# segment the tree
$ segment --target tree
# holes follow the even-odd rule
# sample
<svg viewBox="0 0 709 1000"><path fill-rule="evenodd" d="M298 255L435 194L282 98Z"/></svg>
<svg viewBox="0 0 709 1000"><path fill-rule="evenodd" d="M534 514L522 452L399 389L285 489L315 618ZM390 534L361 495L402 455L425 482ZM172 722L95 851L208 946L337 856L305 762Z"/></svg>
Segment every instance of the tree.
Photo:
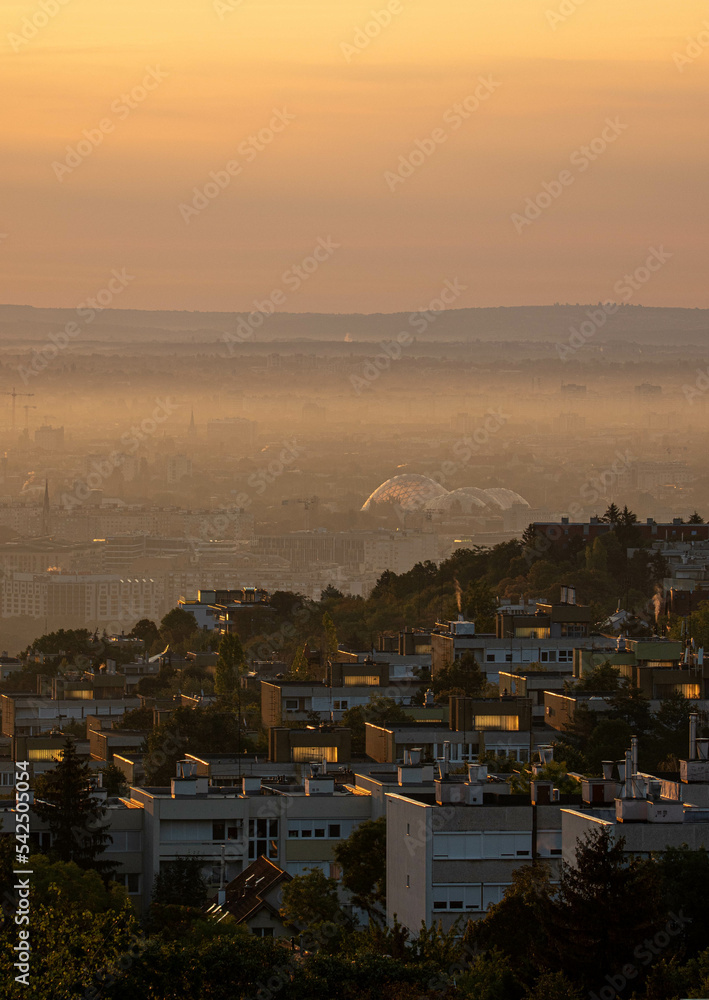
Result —
<svg viewBox="0 0 709 1000"><path fill-rule="evenodd" d="M246 669L244 652L238 633L227 633L221 640L218 651L218 659L215 674L215 692L218 698L225 700L229 700L239 695L241 684L241 677Z"/></svg>
<svg viewBox="0 0 709 1000"><path fill-rule="evenodd" d="M607 660L584 673L576 685L576 690L587 692L597 692L604 693L618 690L620 683L620 669L614 666Z"/></svg>
<svg viewBox="0 0 709 1000"><path fill-rule="evenodd" d="M289 882L283 885L280 913L287 925L306 932L321 949L331 952L338 951L344 931L351 928L352 922L341 910L338 897L337 882L332 878L326 877L321 868L313 867L307 874L296 876Z"/></svg>
<svg viewBox="0 0 709 1000"><path fill-rule="evenodd" d="M369 917L378 920L383 919L386 899L386 817L381 817L376 820L369 820L360 824L346 840L340 842L335 848L335 858L342 868L342 886L352 894L352 901L354 905L368 913Z"/></svg>
<svg viewBox="0 0 709 1000"><path fill-rule="evenodd" d="M351 738L352 754L361 755L365 754L366 735L365 722L369 722L379 725L386 725L396 722L411 721L411 717L393 699L376 694L372 694L366 706L356 706L343 712L342 725L351 729Z"/></svg>
<svg viewBox="0 0 709 1000"><path fill-rule="evenodd" d="M321 602L334 600L333 601L344 599L344 594L331 584L329 584L325 589L321 591L321 595L320 600Z"/></svg>
<svg viewBox="0 0 709 1000"><path fill-rule="evenodd" d="M127 794L128 788L125 776L121 770L114 764L110 763L105 767L100 769L100 773L102 774L103 786L106 790L108 795L112 797L117 796L123 796Z"/></svg>
<svg viewBox="0 0 709 1000"><path fill-rule="evenodd" d="M432 687L436 698L444 698L453 694L459 694L469 697L479 697L484 694L487 683L486 675L481 671L474 654L466 651L450 665L437 671L432 678Z"/></svg>
<svg viewBox="0 0 709 1000"><path fill-rule="evenodd" d="M99 857L112 839L106 831L105 815L107 811L101 802L93 795L89 765L81 761L71 740L67 738L62 753L62 757L54 769L36 777L34 809L38 816L48 823L52 836L52 844L50 855L61 861L74 862L82 869L94 868L103 875L107 875L115 869L116 865Z"/></svg>
<svg viewBox="0 0 709 1000"><path fill-rule="evenodd" d="M18 953L12 949L17 943L17 926L0 937L0 983L4 983L3 994L9 1000L77 1000L81 998L99 998L109 1000L127 1000L130 995L119 992L129 950L131 960L140 949L141 940L140 929L132 904L126 900L121 910L88 911L59 892L51 906L33 901L31 913L31 949L29 986L16 982ZM137 991L133 996L148 995ZM115 993L109 984L115 984Z"/></svg>
<svg viewBox="0 0 709 1000"><path fill-rule="evenodd" d="M686 754L687 748L689 715L694 710L691 703L680 692L674 692L663 699L654 717L650 742L652 756L651 765L655 767L661 763L668 765L670 770L679 769L678 759Z"/></svg>
<svg viewBox="0 0 709 1000"><path fill-rule="evenodd" d="M615 526L620 523L621 513L618 507L612 502L607 508L603 516L599 518L600 521Z"/></svg>
<svg viewBox="0 0 709 1000"><path fill-rule="evenodd" d="M495 618L497 607L497 600L491 587L483 581L478 581L468 586L464 596L464 605L469 619L475 622L476 632L481 633L489 633L495 631Z"/></svg>
<svg viewBox="0 0 709 1000"><path fill-rule="evenodd" d="M163 617L160 624L160 637L173 648L185 642L196 630L196 624L195 617L190 613L180 608L174 608Z"/></svg>
<svg viewBox="0 0 709 1000"><path fill-rule="evenodd" d="M46 854L34 854L29 857L27 867L32 873L32 891L33 905L56 906L60 908L68 906L77 907L83 911L89 911L93 914L111 911L118 914L123 908L127 900L125 889L115 881L104 882L96 870L80 868L75 862L52 861Z"/></svg>
<svg viewBox="0 0 709 1000"><path fill-rule="evenodd" d="M608 760L618 760L622 758L630 743L633 731L626 721L619 719L607 719L600 720L593 730L585 748L586 769L588 773L598 774L601 770L602 762Z"/></svg>
<svg viewBox="0 0 709 1000"><path fill-rule="evenodd" d="M546 926L541 930L556 961L551 966L588 989L597 989L605 983L598 983L602 973L612 975L630 961L639 942L654 935L662 924L661 883L655 864L644 859L627 858L624 837L615 842L607 827L594 830L577 843L575 865L561 863L558 890L548 911Z"/></svg>
<svg viewBox="0 0 709 1000"><path fill-rule="evenodd" d="M322 623L324 631L324 645L326 658L330 660L334 659L338 655L339 647L337 632L333 620L329 612L325 612L323 616Z"/></svg>
<svg viewBox="0 0 709 1000"><path fill-rule="evenodd" d="M626 527L629 527L637 523L638 519L634 512L630 511L626 504L619 515L619 520L622 525Z"/></svg>
<svg viewBox="0 0 709 1000"><path fill-rule="evenodd" d="M195 753L239 753L251 749L251 743L243 736L241 723L232 710L226 711L223 706L215 705L204 708L200 707L194 709L183 707L176 709L167 721L157 726L147 735L142 747L147 784L167 785L175 773L175 763L184 757L186 752Z"/></svg>
<svg viewBox="0 0 709 1000"><path fill-rule="evenodd" d="M123 717L122 728L151 731L153 727L153 709L145 705L139 708L133 709L126 712Z"/></svg>
<svg viewBox="0 0 709 1000"><path fill-rule="evenodd" d="M143 641L146 652L150 651L155 643L160 639L160 633L156 623L147 618L143 618L136 623L129 634L132 637L140 639Z"/></svg>
<svg viewBox="0 0 709 1000"><path fill-rule="evenodd" d="M695 510L689 518L687 523L692 524L705 524L704 520L699 513Z"/></svg>
<svg viewBox="0 0 709 1000"><path fill-rule="evenodd" d="M308 643L306 642L303 646L299 646L293 659L289 672L289 679L305 680L310 679L310 671L309 662L307 656Z"/></svg>
<svg viewBox="0 0 709 1000"><path fill-rule="evenodd" d="M465 943L488 952L500 951L506 956L508 964L517 976L528 982L546 967L548 959L543 931L544 926L549 922L548 913L553 895L550 870L547 864L541 863L514 869L512 873L512 883L499 903L490 906L483 919L469 923L465 932Z"/></svg>
<svg viewBox="0 0 709 1000"><path fill-rule="evenodd" d="M86 654L95 650L91 632L86 629L67 630L61 629L41 636L33 642L31 648L41 653L50 654L57 654L62 653L72 659L81 654Z"/></svg>
<svg viewBox="0 0 709 1000"><path fill-rule="evenodd" d="M669 847L656 858L663 889L665 911L669 913L682 913L686 919L682 926L681 934L674 939L677 947L681 947L684 955L690 959L709 946L709 934L705 920L706 902L709 897L709 854L705 848L691 849L685 844L678 847Z"/></svg>
<svg viewBox="0 0 709 1000"><path fill-rule="evenodd" d="M159 905L180 905L199 906L207 899L207 885L202 873L203 859L193 854L179 856L173 861L163 862L155 878L152 893L152 903Z"/></svg>
<svg viewBox="0 0 709 1000"><path fill-rule="evenodd" d="M583 994L563 972L546 972L541 975L532 989L525 994L523 1000L583 1000Z"/></svg>

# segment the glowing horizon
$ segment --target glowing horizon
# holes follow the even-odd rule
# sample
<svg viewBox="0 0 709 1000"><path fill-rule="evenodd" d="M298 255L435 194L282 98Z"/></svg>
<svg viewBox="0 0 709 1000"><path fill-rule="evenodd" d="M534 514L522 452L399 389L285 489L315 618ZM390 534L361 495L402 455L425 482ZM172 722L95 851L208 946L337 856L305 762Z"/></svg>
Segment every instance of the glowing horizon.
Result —
<svg viewBox="0 0 709 1000"><path fill-rule="evenodd" d="M446 278L469 286L456 307L606 301L619 279L642 264L651 248L664 247L673 258L636 293L633 304L709 307L702 265L707 139L700 126L709 75L709 19L705 4L690 0L678 11L657 0L628 0L620 8L610 0L484 0L436 5L430 0L392 0L380 3L210 0L161 6L154 0L131 0L108 12L83 0L7 3L0 16L3 90L13 96L2 137L6 190L1 221L5 303L72 307L102 287L113 268L136 274L118 308L246 312L278 288L285 294L279 309L296 312L389 312L413 309L433 296ZM308 257L322 238L341 245L295 290L282 277ZM583 170L584 148L597 152ZM619 123L612 140L607 121Z"/></svg>

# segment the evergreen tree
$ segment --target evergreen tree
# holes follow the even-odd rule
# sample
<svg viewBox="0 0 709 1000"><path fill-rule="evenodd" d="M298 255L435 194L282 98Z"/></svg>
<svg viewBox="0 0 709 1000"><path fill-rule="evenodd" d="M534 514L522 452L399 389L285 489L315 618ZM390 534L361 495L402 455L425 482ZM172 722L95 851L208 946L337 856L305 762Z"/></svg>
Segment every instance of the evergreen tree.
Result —
<svg viewBox="0 0 709 1000"><path fill-rule="evenodd" d="M54 769L36 777L34 810L40 818L48 823L52 836L51 856L60 861L74 862L82 869L94 868L107 877L117 866L100 857L112 839L106 831L106 809L93 793L91 782L92 773L88 764L80 760L73 741L67 738L62 753L61 759Z"/></svg>
<svg viewBox="0 0 709 1000"><path fill-rule="evenodd" d="M705 524L704 520L698 512L695 510L689 518L687 523L692 524Z"/></svg>
<svg viewBox="0 0 709 1000"><path fill-rule="evenodd" d="M323 615L322 624L324 631L324 645L326 658L332 661L336 656L339 650L339 646L337 632L333 619L328 611Z"/></svg>
<svg viewBox="0 0 709 1000"><path fill-rule="evenodd" d="M603 975L611 975L633 960L634 948L646 938L653 936L662 923L661 888L659 874L653 862L626 856L624 838L615 841L607 828L600 828L578 842L574 866L562 862L557 894L548 912L548 920L543 935L553 957L550 966L590 989L604 986Z"/></svg>
<svg viewBox="0 0 709 1000"><path fill-rule="evenodd" d="M194 855L180 855L173 861L162 863L154 882L152 894L152 904L163 905L201 906L207 898L207 885L202 873L203 859Z"/></svg>
<svg viewBox="0 0 709 1000"><path fill-rule="evenodd" d="M599 520L604 523L607 523L613 526L620 524L621 513L618 507L612 502L607 508L603 516Z"/></svg>
<svg viewBox="0 0 709 1000"><path fill-rule="evenodd" d="M219 699L228 700L239 694L242 675L246 668L244 651L238 633L227 633L221 640L218 651L218 660L215 673L215 693Z"/></svg>
<svg viewBox="0 0 709 1000"><path fill-rule="evenodd" d="M310 673L309 664L306 653L308 646L307 641L303 646L299 646L296 652L291 665L288 678L302 680L306 680L310 678Z"/></svg>

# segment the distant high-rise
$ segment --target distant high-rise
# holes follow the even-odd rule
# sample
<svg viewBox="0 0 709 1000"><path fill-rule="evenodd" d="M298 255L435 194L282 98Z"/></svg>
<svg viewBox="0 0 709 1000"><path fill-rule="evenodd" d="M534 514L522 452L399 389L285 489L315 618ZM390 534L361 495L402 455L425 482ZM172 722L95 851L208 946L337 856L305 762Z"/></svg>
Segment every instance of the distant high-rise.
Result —
<svg viewBox="0 0 709 1000"><path fill-rule="evenodd" d="M35 445L39 448L45 451L64 451L64 426L55 428L50 425L43 425L35 431Z"/></svg>
<svg viewBox="0 0 709 1000"><path fill-rule="evenodd" d="M50 535L50 505L48 489L48 480L45 478L45 488L43 502L42 519L41 532L42 536Z"/></svg>

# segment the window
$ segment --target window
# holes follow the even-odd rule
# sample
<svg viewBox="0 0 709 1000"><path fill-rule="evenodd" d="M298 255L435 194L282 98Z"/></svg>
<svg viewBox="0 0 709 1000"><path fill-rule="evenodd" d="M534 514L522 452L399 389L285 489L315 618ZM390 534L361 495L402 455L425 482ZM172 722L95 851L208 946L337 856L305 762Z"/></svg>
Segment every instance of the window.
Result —
<svg viewBox="0 0 709 1000"><path fill-rule="evenodd" d="M500 902L509 884L486 884L482 886L483 905L483 909L487 910L490 905Z"/></svg>
<svg viewBox="0 0 709 1000"><path fill-rule="evenodd" d="M140 831L108 831L113 840L106 845L106 852L136 852L142 850L142 835Z"/></svg>
<svg viewBox="0 0 709 1000"><path fill-rule="evenodd" d="M261 928L252 928L251 930L253 935L259 937L273 937L274 931L272 927L265 927Z"/></svg>
<svg viewBox="0 0 709 1000"><path fill-rule="evenodd" d="M315 839L339 839L349 836L354 826L353 821L348 820L337 823L327 823L323 820L291 820L288 824L288 839L298 838Z"/></svg>
<svg viewBox="0 0 709 1000"><path fill-rule="evenodd" d="M515 627L515 638L547 639L550 638L550 627Z"/></svg>
<svg viewBox="0 0 709 1000"><path fill-rule="evenodd" d="M565 662L569 663L573 662L573 649L558 650L558 661L561 663Z"/></svg>
<svg viewBox="0 0 709 1000"><path fill-rule="evenodd" d="M249 839L248 858L253 861L262 856L274 860L278 858L278 819L259 818L249 820Z"/></svg>
<svg viewBox="0 0 709 1000"><path fill-rule="evenodd" d="M212 825L212 841L223 841L225 838L225 821L215 821Z"/></svg>
<svg viewBox="0 0 709 1000"><path fill-rule="evenodd" d="M488 652L486 655L486 662L495 662L495 653L493 652Z"/></svg>
<svg viewBox="0 0 709 1000"><path fill-rule="evenodd" d="M329 763L337 763L338 759L337 747L331 746L322 746L318 747L312 746L302 746L291 748L291 760L295 763L306 763L315 760L320 761L324 758Z"/></svg>
<svg viewBox="0 0 709 1000"><path fill-rule="evenodd" d="M124 887L130 895L135 895L139 894L141 890L140 885L141 877L139 873L119 873L113 875L113 880Z"/></svg>
<svg viewBox="0 0 709 1000"><path fill-rule="evenodd" d="M557 662L557 650L542 650L540 662Z"/></svg>
<svg viewBox="0 0 709 1000"><path fill-rule="evenodd" d="M562 623L561 632L562 636L569 637L582 637L586 635L587 627L584 625L569 624L563 625Z"/></svg>
<svg viewBox="0 0 709 1000"><path fill-rule="evenodd" d="M298 699L285 699L285 707L286 711L298 710L299 704Z"/></svg>
<svg viewBox="0 0 709 1000"><path fill-rule="evenodd" d="M531 857L531 835L528 831L523 833L496 831L470 831L455 833L434 833L433 858L438 859L465 860Z"/></svg>
<svg viewBox="0 0 709 1000"><path fill-rule="evenodd" d="M348 700L347 699L343 700L334 700L333 705L334 710L339 711L341 710L344 711L348 709Z"/></svg>
<svg viewBox="0 0 709 1000"><path fill-rule="evenodd" d="M486 716L476 716L474 722L474 728L479 731L484 730L519 731L519 717L511 715L507 716L495 715L488 715Z"/></svg>
<svg viewBox="0 0 709 1000"><path fill-rule="evenodd" d="M329 877L339 881L342 876L342 868L340 864L334 863L330 863L329 868Z"/></svg>
<svg viewBox="0 0 709 1000"><path fill-rule="evenodd" d="M482 903L480 884L453 884L449 885L433 885L433 910L457 910L480 911Z"/></svg>
<svg viewBox="0 0 709 1000"><path fill-rule="evenodd" d="M561 830L539 830L537 836L537 849L540 857L560 856L562 852L561 849Z"/></svg>

